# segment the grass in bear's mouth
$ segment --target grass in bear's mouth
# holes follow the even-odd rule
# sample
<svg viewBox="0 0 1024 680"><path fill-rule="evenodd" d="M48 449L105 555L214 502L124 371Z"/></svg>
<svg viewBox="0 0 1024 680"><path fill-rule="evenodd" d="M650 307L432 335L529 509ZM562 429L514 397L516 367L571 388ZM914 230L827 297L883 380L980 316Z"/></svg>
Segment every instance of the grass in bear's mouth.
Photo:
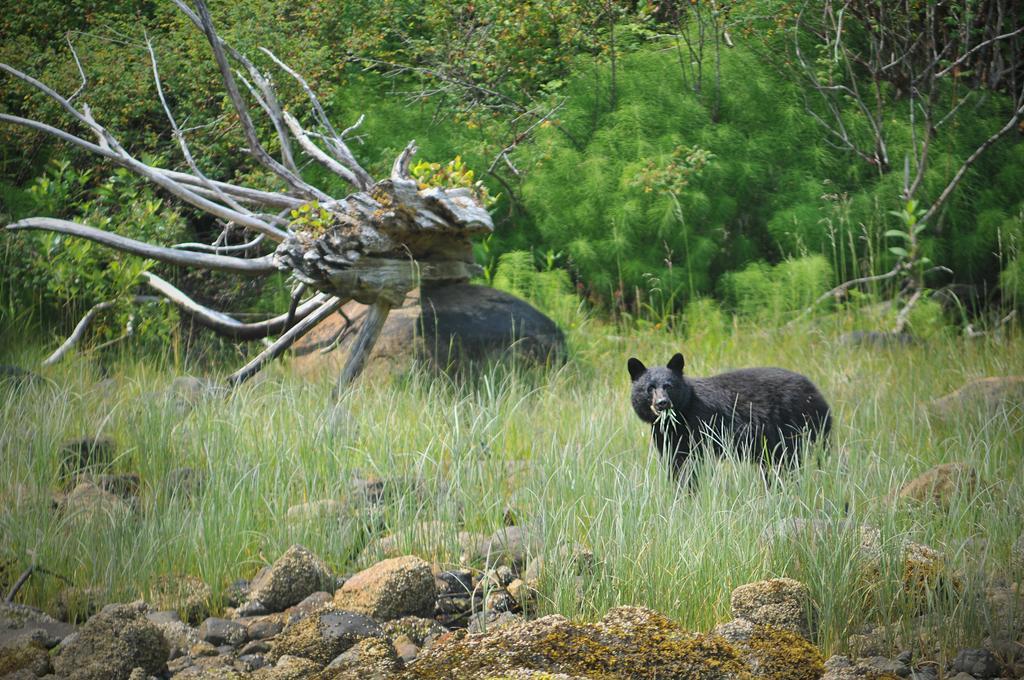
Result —
<svg viewBox="0 0 1024 680"><path fill-rule="evenodd" d="M340 573L352 573L380 557L362 550L377 530L399 533L402 551L424 553L438 532L416 529L436 520L451 528L433 552L442 566L459 564L459 530L488 533L502 526L508 509L531 529L546 564L537 611L593 620L617 604L647 605L698 631L730 618L729 592L739 584L771 576L789 576L806 583L816 604L817 641L827 653L846 651L847 639L867 625L888 625L890 635L936 642L948 651L979 645L996 620L987 607L986 589L1022 578L1011 562L1011 546L1024 529L1024 418L1019 406L999 410L967 409L955 420L939 421L927 404L975 377L1024 374L1024 353L1019 335L968 341L950 334L910 347L852 349L839 343L840 326L821 319L797 329L734 328L724 336L633 334L625 343L615 330L593 323L569 336L574 355L566 367L548 372L500 370L467 384L439 379L429 371L409 370L392 379L370 371L334 408L330 401L332 375L312 384L279 365L225 397L210 397L187 409L161 394L175 374L197 372L166 357L109 359L105 368L79 355L45 373L51 381L0 391L0 561L0 586L35 562L112 602L146 597L165 575L198 575L219 593L298 542L317 553ZM755 465L726 459L703 467L698 488L690 493L673 484L665 462L650 452L651 429L632 413L626 356L669 356L684 347L695 375L713 375L729 367L773 365L798 369L817 383L832 406L835 424L828 454L766 490ZM81 523L52 511L50 497L60 478L59 444L86 436L111 437L117 445L113 471L139 473L142 488L137 510ZM952 495L947 507L882 502L906 481L943 462L965 462L976 468L980 480L973 494ZM398 491L373 515L359 511L328 521L297 522L285 518L290 505L351 496L355 475L396 480ZM938 549L961 586L916 599L907 598L899 547L907 539ZM766 545L763 535L793 517L813 519L832 529L825 540ZM63 583L57 578L34 577L18 594L18 600L54 611ZM861 524L879 528L884 560L870 573L854 558ZM0 341L0 362L34 367L46 351ZM188 466L204 479L190 500L166 485L173 469ZM584 568L564 557L573 543L593 550L595 563ZM677 415L666 410L658 419L666 425Z"/></svg>

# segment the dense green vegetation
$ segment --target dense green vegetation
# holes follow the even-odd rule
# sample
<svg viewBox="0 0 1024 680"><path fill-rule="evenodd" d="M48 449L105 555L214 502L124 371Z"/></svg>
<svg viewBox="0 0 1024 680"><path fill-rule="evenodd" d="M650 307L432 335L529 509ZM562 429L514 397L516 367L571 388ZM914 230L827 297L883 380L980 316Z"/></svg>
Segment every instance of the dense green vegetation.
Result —
<svg viewBox="0 0 1024 680"><path fill-rule="evenodd" d="M213 5L223 36L275 76L286 106L301 113L307 107L300 89L257 50L265 45L307 77L342 125L366 113L355 153L379 177L409 138L418 139L421 160L443 163L460 156L496 197L497 232L477 253L491 283L503 253L527 251L538 271L562 270L589 305L629 317L665 320L701 296L716 296L732 312L745 313L773 296L768 267L778 264L804 272L798 297L802 303L842 280L889 270L899 257L890 230L900 228L906 170L916 173L926 126L897 76L878 83L870 110L834 101L852 145L845 149L826 128L830 109L795 63L794 43L816 57L814 77L869 89L872 71L847 67L837 43L829 50L786 2L742 2L721 13L699 3L467 2L455 8L432 2L279 3L274 0L249 0ZM163 83L203 170L217 177L264 181L247 155L202 37L171 3L15 3L0 19L0 58L69 94L82 82L69 45L73 45L89 81L80 97L132 149L174 167L185 167L155 95L145 39L154 44ZM7 218L43 214L83 220L136 237L209 240L219 231L213 221L113 172L97 159L25 128L0 124L0 212ZM921 251L938 269L924 278L926 286L968 282L1018 297L1024 229L1024 149L1015 130L984 151L921 236ZM123 257L36 234L3 238L2 314L29 309L66 324L90 304L129 292L133 267ZM943 120L932 122L927 167L914 194L923 210L932 204L966 158L1002 125L1013 106L1011 89L964 72L947 86L941 78L927 102ZM282 291L247 289L207 277L177 282L233 310L274 307ZM12 82L0 93L0 110L57 123L60 114L51 103ZM864 160L875 126L884 131L888 167ZM872 34L850 17L850 50L865 50ZM947 18L968 25L988 6L976 0ZM348 191L341 181L312 166L305 171L341 196ZM889 17L894 31L919 29L923 14ZM887 295L904 282L897 280L878 292ZM1012 56L1016 41L999 48Z"/></svg>

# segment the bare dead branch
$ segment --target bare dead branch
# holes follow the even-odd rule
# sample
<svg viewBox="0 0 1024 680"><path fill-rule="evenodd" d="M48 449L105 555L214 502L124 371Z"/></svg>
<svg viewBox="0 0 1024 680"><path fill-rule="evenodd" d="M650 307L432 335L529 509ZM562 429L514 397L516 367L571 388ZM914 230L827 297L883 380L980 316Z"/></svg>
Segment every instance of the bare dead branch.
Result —
<svg viewBox="0 0 1024 680"><path fill-rule="evenodd" d="M340 177L353 186L362 190L368 190L372 185L362 186L362 181L352 170L328 155L311 141L306 132L292 115L286 111L283 115L286 123L302 149L315 160L332 172Z"/></svg>
<svg viewBox="0 0 1024 680"><path fill-rule="evenodd" d="M308 199L329 200L329 196L303 180L296 174L280 163L269 154L260 142L246 105L236 83L224 49L224 43L216 32L209 14L209 10L203 0L195 0L196 15L212 49L221 74L222 82L239 118L250 151L258 162L283 180L297 192ZM180 8L186 9L180 0L173 0Z"/></svg>
<svg viewBox="0 0 1024 680"><path fill-rule="evenodd" d="M255 238L250 241L241 244L229 245L213 245L195 242L180 243L171 246L170 248L186 250L195 250L209 252L216 254L222 254L230 252L240 252L248 250L257 246L264 240L265 234L258 234Z"/></svg>
<svg viewBox="0 0 1024 680"><path fill-rule="evenodd" d="M76 326L64 343L42 362L42 366L50 366L61 360L82 338L95 318L101 313L116 306L119 301L114 300L99 303L90 308ZM163 302L162 298L156 296L136 295L127 300L134 304L141 304L155 302Z"/></svg>
<svg viewBox="0 0 1024 680"><path fill-rule="evenodd" d="M416 153L417 147L414 140L411 140L395 160L392 167L391 174L391 178L395 180L409 179L409 168L412 156Z"/></svg>
<svg viewBox="0 0 1024 680"><path fill-rule="evenodd" d="M267 363L277 357L291 346L295 342L337 310L346 301L341 299L332 297L323 303L305 318L293 326L280 336L277 341L240 369L227 378L228 382L231 386L236 386L247 380L257 373Z"/></svg>
<svg viewBox="0 0 1024 680"><path fill-rule="evenodd" d="M390 302L379 298L369 309L348 359L340 375L337 383L333 391L333 395L336 399L342 392L362 371L389 314L392 307Z"/></svg>
<svg viewBox="0 0 1024 680"><path fill-rule="evenodd" d="M51 231L84 238L121 251L175 265L252 275L268 274L277 270L270 256L252 259L247 259L202 253L195 253L152 245L74 222L52 218L35 217L26 219L7 225L8 230L33 229Z"/></svg>
<svg viewBox="0 0 1024 680"><path fill-rule="evenodd" d="M293 324L295 320L302 320L326 301L329 296L323 293L316 294L304 303L295 307L294 314L283 314L259 322L243 323L226 314L199 304L179 289L160 277L150 272L144 272L142 276L145 283L201 325L225 337L243 341L260 339L281 333Z"/></svg>

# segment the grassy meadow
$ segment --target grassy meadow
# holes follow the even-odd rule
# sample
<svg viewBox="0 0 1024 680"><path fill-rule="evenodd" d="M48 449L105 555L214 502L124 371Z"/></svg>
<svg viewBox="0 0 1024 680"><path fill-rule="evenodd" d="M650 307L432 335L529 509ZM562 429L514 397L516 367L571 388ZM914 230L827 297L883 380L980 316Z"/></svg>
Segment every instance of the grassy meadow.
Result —
<svg viewBox="0 0 1024 680"><path fill-rule="evenodd" d="M932 417L927 403L976 377L1024 374L1024 344L1017 332L968 340L950 330L911 347L849 347L838 339L857 319L831 315L786 327L729 324L695 328L685 336L654 330L639 333L589 320L569 331L570 362L552 371L498 367L461 384L417 366L392 376L369 372L332 407L332 375L307 383L279 364L227 396L207 398L188 409L163 391L174 376L196 371L168 355L105 360L80 354L43 373L46 381L17 388L0 382L0 552L8 586L32 560L81 588L94 587L110 602L146 597L165 575L198 575L220 596L232 580L249 577L295 542L311 548L340 573L351 573L375 561L363 548L376 533L398 532L411 553L421 548L414 525L435 519L450 522L451 534L436 559L442 566L459 565L458 529L489 533L500 527L509 507L536 537L546 565L537 610L591 620L619 604L641 604L661 611L697 631L729 619L729 592L741 583L787 575L808 584L817 608L816 642L828 653L844 652L847 638L867 625L892 624L891 635L914 634L923 653L936 644L946 653L981 641L996 622L985 605L984 589L1020 579L1011 569L1011 546L1024 529L1024 416L1020 409L963 411L950 423ZM818 384L835 411L831 449L817 461L810 455L799 472L766 489L753 465L727 461L704 467L696 492L678 490L648 445L649 430L630 410L627 357L662 363L678 350L686 354L688 374L705 375L745 366L776 365L804 372ZM112 437L118 445L115 472L138 472L142 482L138 511L80 522L50 508L60 476L59 444L86 436ZM936 463L968 462L980 472L977 493L955 497L949 509L888 504L884 497ZM302 522L286 519L288 507L307 501L348 497L354 476L405 480L409 485L375 513L358 509L344 517ZM906 538L940 550L960 585L909 598L903 590L898 547ZM840 539L765 547L758 539L765 529L790 516L835 522ZM856 557L857 531L840 529L849 520L879 527L887 556L878 575L866 575ZM63 582L37 574L18 594L17 600L53 611ZM36 367L47 349L6 336L0 362ZM170 471L187 465L201 472L205 485L189 500L164 483ZM594 552L595 566L577 579L574 566L559 558L567 544L582 544Z"/></svg>

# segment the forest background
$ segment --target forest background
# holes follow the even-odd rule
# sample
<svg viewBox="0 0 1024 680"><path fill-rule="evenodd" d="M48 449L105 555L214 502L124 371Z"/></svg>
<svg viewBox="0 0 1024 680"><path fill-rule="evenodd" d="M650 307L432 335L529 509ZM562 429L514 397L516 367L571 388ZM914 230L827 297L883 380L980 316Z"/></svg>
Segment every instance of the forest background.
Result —
<svg viewBox="0 0 1024 680"><path fill-rule="evenodd" d="M373 175L379 176L410 138L419 144L417 174L425 182L483 183L493 200L496 234L475 246L485 281L526 297L565 325L582 307L636 325L677 324L689 310L777 319L794 316L840 281L906 268L867 293L889 297L914 282L932 288L960 282L991 301L997 295L1013 304L1024 290L1024 145L1020 144L1021 8L995 0L954 3L908 3L757 0L746 2L502 2L243 0L212 5L223 37L277 77L286 107L305 108L305 95L257 49L266 47L310 80L336 120L349 124L366 114L352 148ZM79 95L127 147L168 167L185 167L157 96L146 40L153 44L165 90L205 174L274 187L249 157L203 38L170 2L8 1L0 17L0 59L69 94L87 80ZM3 124L0 128L0 212L6 221L35 214L62 217L152 242L211 241L222 230L210 217L171 202L136 177L32 129ZM40 323L66 331L92 304L127 297L145 263L84 241L41 233L0 239L0 312L5 324ZM287 296L287 281L260 287L213 274L185 274L155 267L206 304L242 314L281 309ZM52 102L9 79L0 90L0 111L51 122L60 120ZM139 317L139 327L161 337L173 332L174 311L161 306ZM311 165L303 171L343 196L339 182ZM98 342L124 325L127 308L99 328ZM924 303L914 314L920 329L938 312Z"/></svg>

